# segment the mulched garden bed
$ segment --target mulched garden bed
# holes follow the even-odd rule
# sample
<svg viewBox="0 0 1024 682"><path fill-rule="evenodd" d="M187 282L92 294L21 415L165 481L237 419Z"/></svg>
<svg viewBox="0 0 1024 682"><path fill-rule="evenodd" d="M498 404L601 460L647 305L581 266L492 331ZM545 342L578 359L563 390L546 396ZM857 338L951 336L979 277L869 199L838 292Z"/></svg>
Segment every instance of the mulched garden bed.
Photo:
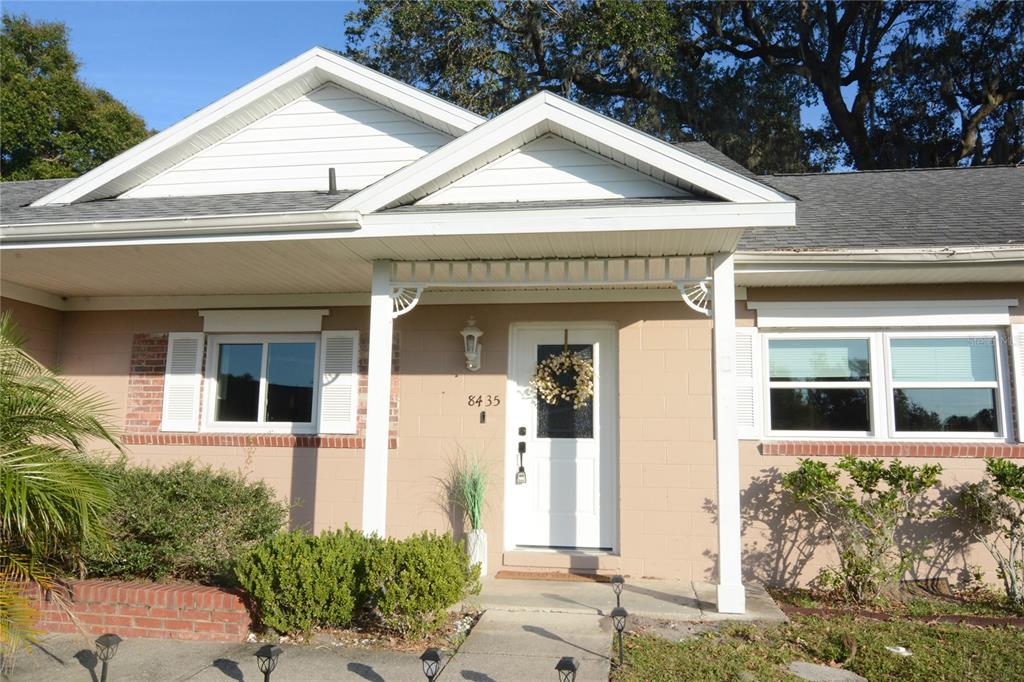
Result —
<svg viewBox="0 0 1024 682"><path fill-rule="evenodd" d="M449 650L458 649L481 616L483 612L468 611L450 614L444 627L436 633L423 638L402 637L390 631L371 626L354 625L347 628L316 628L306 641L284 637L268 637L280 642L304 643L321 647L357 648L361 649L398 651L419 653L429 646Z"/></svg>

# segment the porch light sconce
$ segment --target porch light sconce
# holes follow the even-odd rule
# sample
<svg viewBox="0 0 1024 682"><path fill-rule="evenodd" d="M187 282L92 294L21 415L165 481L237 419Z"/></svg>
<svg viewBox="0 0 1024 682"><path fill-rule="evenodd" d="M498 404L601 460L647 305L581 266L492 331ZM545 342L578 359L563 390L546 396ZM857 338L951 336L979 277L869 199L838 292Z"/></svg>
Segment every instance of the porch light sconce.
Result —
<svg viewBox="0 0 1024 682"><path fill-rule="evenodd" d="M260 672L262 672L264 677L264 682L269 682L272 673L275 669L280 655L283 651L280 647L267 644L259 648L255 654Z"/></svg>
<svg viewBox="0 0 1024 682"><path fill-rule="evenodd" d="M97 658L102 662L100 681L106 682L108 671L108 663L116 655L119 644L124 640L116 634L111 633L107 633L98 637L95 642L97 648L96 653Z"/></svg>
<svg viewBox="0 0 1024 682"><path fill-rule="evenodd" d="M557 672L559 682L574 682L578 669L578 663L576 659L569 656L561 658L556 664L555 669Z"/></svg>
<svg viewBox="0 0 1024 682"><path fill-rule="evenodd" d="M469 371L478 371L480 368L480 364L482 344L480 342L483 333L476 325L474 318L471 317L468 321L466 327L460 332L464 340L464 349L466 360L466 366Z"/></svg>
<svg viewBox="0 0 1024 682"><path fill-rule="evenodd" d="M422 665L423 672L428 682L434 682L440 672L440 665L442 658L440 649L431 647L427 649L421 654L420 658Z"/></svg>

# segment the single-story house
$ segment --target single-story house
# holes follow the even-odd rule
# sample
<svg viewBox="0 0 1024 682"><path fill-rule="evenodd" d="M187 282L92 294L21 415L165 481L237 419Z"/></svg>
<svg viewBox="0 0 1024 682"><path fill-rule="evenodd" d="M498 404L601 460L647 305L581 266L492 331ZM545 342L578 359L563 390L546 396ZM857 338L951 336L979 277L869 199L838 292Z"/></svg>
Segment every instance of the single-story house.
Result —
<svg viewBox="0 0 1024 682"><path fill-rule="evenodd" d="M110 396L132 459L161 465L187 457L264 478L297 504L291 523L317 530L343 526L396 536L462 527L441 493L449 461L458 451L477 453L491 468L485 520L491 571L585 571L716 582L720 611L743 612L745 580L805 581L830 559L781 503L773 478L803 457L882 456L943 463L946 486L981 477L984 456L1024 458L1024 168L993 167L755 176L705 143L669 144L545 91L488 120L318 47L312 49L76 179L15 182L0 185L2 296L40 359ZM937 533L948 545L927 569L952 574L974 564L993 567L982 551Z"/></svg>

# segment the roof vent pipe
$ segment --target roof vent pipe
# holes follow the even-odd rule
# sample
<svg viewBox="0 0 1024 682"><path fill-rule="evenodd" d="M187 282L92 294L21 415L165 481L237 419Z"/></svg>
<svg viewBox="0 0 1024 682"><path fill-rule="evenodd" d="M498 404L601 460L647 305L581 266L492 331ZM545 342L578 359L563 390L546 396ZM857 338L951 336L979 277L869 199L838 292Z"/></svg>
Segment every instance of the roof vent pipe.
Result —
<svg viewBox="0 0 1024 682"><path fill-rule="evenodd" d="M328 173L328 183L329 185L328 194L336 194L338 193L335 168L331 167Z"/></svg>

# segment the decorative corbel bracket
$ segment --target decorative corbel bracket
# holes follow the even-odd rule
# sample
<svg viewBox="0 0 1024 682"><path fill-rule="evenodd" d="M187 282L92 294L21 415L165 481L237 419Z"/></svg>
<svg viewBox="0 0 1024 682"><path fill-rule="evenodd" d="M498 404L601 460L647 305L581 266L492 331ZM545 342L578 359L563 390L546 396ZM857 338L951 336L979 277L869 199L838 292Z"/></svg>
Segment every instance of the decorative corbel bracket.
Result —
<svg viewBox="0 0 1024 682"><path fill-rule="evenodd" d="M679 290L683 300L691 309L705 316L710 316L712 297L710 285L711 279L707 278L699 281L685 280L677 280L674 282Z"/></svg>
<svg viewBox="0 0 1024 682"><path fill-rule="evenodd" d="M393 287L390 295L393 303L392 318L396 318L409 312L416 307L421 298L424 287Z"/></svg>

